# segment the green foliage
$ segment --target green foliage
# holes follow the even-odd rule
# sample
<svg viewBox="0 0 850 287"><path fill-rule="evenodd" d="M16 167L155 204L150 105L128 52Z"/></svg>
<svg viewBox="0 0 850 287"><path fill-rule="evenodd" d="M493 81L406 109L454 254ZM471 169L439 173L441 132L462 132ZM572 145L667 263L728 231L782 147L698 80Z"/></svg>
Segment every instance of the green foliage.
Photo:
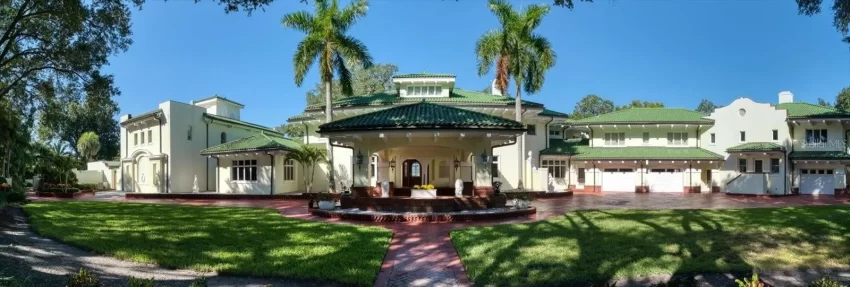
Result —
<svg viewBox="0 0 850 287"><path fill-rule="evenodd" d="M699 285L696 280L693 276L673 276L668 282L653 284L652 283L651 287L698 287Z"/></svg>
<svg viewBox="0 0 850 287"><path fill-rule="evenodd" d="M6 179L2 177L0 177L0 184L6 184L8 183Z"/></svg>
<svg viewBox="0 0 850 287"><path fill-rule="evenodd" d="M850 43L850 37L848 37L848 25L850 25L850 5L844 0L833 0L832 11L833 9L833 26L844 36L843 41L846 43ZM797 0L799 14L810 16L820 13L823 0Z"/></svg>
<svg viewBox="0 0 850 287"><path fill-rule="evenodd" d="M313 194L313 199L317 201L333 201L334 199L334 197L332 193L326 192L321 192Z"/></svg>
<svg viewBox="0 0 850 287"><path fill-rule="evenodd" d="M205 277L203 276L198 278L197 278L191 283L189 287L207 287L207 281Z"/></svg>
<svg viewBox="0 0 850 287"><path fill-rule="evenodd" d="M392 76L398 71L398 67L393 64L375 64L368 68L364 68L349 60L345 65L350 68L352 76L351 80L352 90L352 94L337 93L333 94L333 101L352 96L366 96L380 92L389 91L393 89ZM325 99L323 91L323 83L319 82L313 89L307 91L306 96L307 105L313 105L325 103ZM332 91L340 91L342 88L342 83L338 80L332 80Z"/></svg>
<svg viewBox="0 0 850 287"><path fill-rule="evenodd" d="M337 281L346 286L373 286L393 233L380 227L328 223L283 217L277 210L262 208L196 207L194 206L78 201L38 201L23 206L32 227L40 235L123 260L154 264L167 268L189 269L238 276L284 277L311 280ZM127 236L142 229L145 236ZM162 220L162 218L180 218L180 220Z"/></svg>
<svg viewBox="0 0 850 287"><path fill-rule="evenodd" d="M0 277L0 287L20 287L27 286L19 280L14 277ZM2 204L0 204L0 207L2 207ZM0 203L2 203L1 200Z"/></svg>
<svg viewBox="0 0 850 287"><path fill-rule="evenodd" d="M833 105L829 102L822 98L818 98L818 105L828 107L832 107Z"/></svg>
<svg viewBox="0 0 850 287"><path fill-rule="evenodd" d="M573 119L580 119L595 116L602 114L609 113L614 111L614 104L612 101L604 99L594 94L591 94L584 97L578 102L576 104L573 112L570 117Z"/></svg>
<svg viewBox="0 0 850 287"><path fill-rule="evenodd" d="M95 159L101 147L99 136L95 133L90 131L82 134L77 142L77 150L79 154L88 160Z"/></svg>
<svg viewBox="0 0 850 287"><path fill-rule="evenodd" d="M554 5L567 8L571 10L574 8L574 2L593 2L593 0L554 0Z"/></svg>
<svg viewBox="0 0 850 287"><path fill-rule="evenodd" d="M620 106L615 109L616 110L621 110L631 108L660 108L664 107L664 104L660 102L652 102L636 100L633 100L633 101L626 105Z"/></svg>
<svg viewBox="0 0 850 287"><path fill-rule="evenodd" d="M807 285L810 287L846 287L848 286L842 284L831 278L827 277L823 277Z"/></svg>
<svg viewBox="0 0 850 287"><path fill-rule="evenodd" d="M506 192L504 193L508 199L513 199L530 201L534 199L533 198L530 193L526 192Z"/></svg>
<svg viewBox="0 0 850 287"><path fill-rule="evenodd" d="M80 192L80 189L76 188L47 188L40 190L41 192L54 193L75 193Z"/></svg>
<svg viewBox="0 0 850 287"><path fill-rule="evenodd" d="M315 174L315 165L327 162L327 154L325 149L312 145L302 144L298 150L292 151L287 154L286 158L299 162L302 168L301 171L310 171L303 177L306 187L308 193L312 192L312 188Z"/></svg>
<svg viewBox="0 0 850 287"><path fill-rule="evenodd" d="M80 190L97 190L99 189L99 185L97 184L75 184L74 187L79 189Z"/></svg>
<svg viewBox="0 0 850 287"><path fill-rule="evenodd" d="M34 158L32 164L33 173L41 176L42 182L51 183L65 183L72 184L76 182L76 176L71 170L82 167L82 162L70 156L64 154L61 150L61 146L58 142L52 147L45 144L34 143L32 153ZM58 151L56 147L60 148Z"/></svg>
<svg viewBox="0 0 850 287"><path fill-rule="evenodd" d="M82 268L81 268L78 273L74 274L70 276L66 285L68 287L100 287L101 284L96 276L90 272Z"/></svg>
<svg viewBox="0 0 850 287"><path fill-rule="evenodd" d="M706 115L709 115L714 112L714 110L719 107L716 105L711 101L707 99L702 99L695 111L700 112Z"/></svg>
<svg viewBox="0 0 850 287"><path fill-rule="evenodd" d="M21 191L13 191L5 194L5 201L8 203L21 203L26 202L26 193Z"/></svg>
<svg viewBox="0 0 850 287"><path fill-rule="evenodd" d="M763 283L759 280L758 275L759 274L755 273L751 276L751 278L736 279L735 281L738 287L764 287L764 283Z"/></svg>
<svg viewBox="0 0 850 287"><path fill-rule="evenodd" d="M147 279L131 277L129 279L129 287L154 287L155 285L154 278Z"/></svg>
<svg viewBox="0 0 850 287"><path fill-rule="evenodd" d="M275 130L281 133L286 137L291 138L300 138L305 136L306 132L305 127L301 124L296 124L289 123L275 127Z"/></svg>
<svg viewBox="0 0 850 287"><path fill-rule="evenodd" d="M835 103L835 107L842 110L849 111L850 111L850 87L844 87L839 93L836 97Z"/></svg>

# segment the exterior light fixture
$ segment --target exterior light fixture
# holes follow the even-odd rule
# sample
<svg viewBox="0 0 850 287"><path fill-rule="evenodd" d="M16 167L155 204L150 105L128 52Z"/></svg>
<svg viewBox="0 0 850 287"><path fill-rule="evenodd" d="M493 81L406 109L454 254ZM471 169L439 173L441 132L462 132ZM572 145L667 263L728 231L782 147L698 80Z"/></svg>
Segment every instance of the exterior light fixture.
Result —
<svg viewBox="0 0 850 287"><path fill-rule="evenodd" d="M362 151L358 151L358 154L356 156L356 163L358 166L358 170L362 167L363 161L363 156Z"/></svg>
<svg viewBox="0 0 850 287"><path fill-rule="evenodd" d="M457 157L455 157L454 162L453 161L455 169L457 170L459 168L460 164L459 159L458 161Z"/></svg>
<svg viewBox="0 0 850 287"><path fill-rule="evenodd" d="M480 156L483 163L488 163L489 159L489 157L486 152L487 151L482 151L482 154Z"/></svg>
<svg viewBox="0 0 850 287"><path fill-rule="evenodd" d="M389 163L389 167L394 170L396 166L395 156L394 158L393 156L393 158Z"/></svg>

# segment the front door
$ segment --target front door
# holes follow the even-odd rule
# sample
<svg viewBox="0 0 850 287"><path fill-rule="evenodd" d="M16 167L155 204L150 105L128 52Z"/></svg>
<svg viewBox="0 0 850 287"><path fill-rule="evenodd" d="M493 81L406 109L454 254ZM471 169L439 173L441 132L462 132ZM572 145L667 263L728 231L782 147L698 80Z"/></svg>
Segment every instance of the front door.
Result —
<svg viewBox="0 0 850 287"><path fill-rule="evenodd" d="M412 187L415 185L421 185L422 181L421 172L421 164L416 160L407 160L403 162L403 172L402 176L403 178L402 187Z"/></svg>

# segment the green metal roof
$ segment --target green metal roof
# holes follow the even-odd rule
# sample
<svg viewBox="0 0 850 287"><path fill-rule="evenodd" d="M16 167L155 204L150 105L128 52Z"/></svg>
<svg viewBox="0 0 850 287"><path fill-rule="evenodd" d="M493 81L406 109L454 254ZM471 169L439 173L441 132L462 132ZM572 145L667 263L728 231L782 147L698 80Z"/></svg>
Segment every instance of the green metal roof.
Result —
<svg viewBox="0 0 850 287"><path fill-rule="evenodd" d="M630 108L622 110L573 121L576 124L586 124L590 125L603 124L624 124L647 123L651 124L664 123L683 123L706 124L714 123L712 120L704 118L705 115L699 112L689 110L680 108Z"/></svg>
<svg viewBox="0 0 850 287"><path fill-rule="evenodd" d="M841 118L850 117L850 113L831 107L799 102L792 102L790 103L784 103L776 105L776 108L786 110L788 118Z"/></svg>
<svg viewBox="0 0 850 287"><path fill-rule="evenodd" d="M789 159L796 160L850 160L850 154L843 151L794 151L789 154Z"/></svg>
<svg viewBox="0 0 850 287"><path fill-rule="evenodd" d="M415 103L423 101L435 103L444 103L462 105L503 105L505 106L514 105L515 98L511 97L500 96L482 92L456 89L452 89L449 97L429 97L425 98L419 97L400 97L396 91L382 92L368 95L349 97L337 100L333 102L333 108L360 106L372 106L395 105ZM544 107L539 103L523 100L523 105L527 107ZM306 111L323 109L325 105L321 104L310 105L304 110Z"/></svg>
<svg viewBox="0 0 850 287"><path fill-rule="evenodd" d="M230 124L239 125L245 127L254 128L280 136L283 135L279 132L275 131L274 129L259 125L238 120L222 116L210 114L208 113L204 113L203 117L209 118L215 121L225 122Z"/></svg>
<svg viewBox="0 0 850 287"><path fill-rule="evenodd" d="M219 95L214 95L210 97L209 97L194 101L196 103L212 99L217 99L229 102L244 107L244 105L242 104L226 98L227 97L217 96Z"/></svg>
<svg viewBox="0 0 850 287"><path fill-rule="evenodd" d="M585 150L589 148L588 146L589 140L585 139L569 139L565 140L561 139L549 139L549 147L545 149L540 151L540 155L573 155L578 154Z"/></svg>
<svg viewBox="0 0 850 287"><path fill-rule="evenodd" d="M339 120L319 126L319 132L363 130L422 129L490 129L523 130L524 125L516 121L464 109L422 101L418 103L395 107Z"/></svg>
<svg viewBox="0 0 850 287"><path fill-rule="evenodd" d="M595 147L580 149L580 153L576 154L572 159L579 160L722 160L723 156L719 155L707 150L696 147L681 147L677 148L671 147L646 147L639 146L635 147Z"/></svg>
<svg viewBox="0 0 850 287"><path fill-rule="evenodd" d="M393 78L455 78L456 76L452 74L448 74L436 73L433 74L429 73L413 73L411 74L404 74L394 75Z"/></svg>
<svg viewBox="0 0 850 287"><path fill-rule="evenodd" d="M749 143L746 143L728 148L726 151L729 152L755 152L778 151L784 151L785 149L784 147L778 144L769 142L753 142Z"/></svg>
<svg viewBox="0 0 850 287"><path fill-rule="evenodd" d="M538 114L539 116L554 117L564 118L568 118L569 116L568 114L555 111L553 110L545 109L540 113Z"/></svg>
<svg viewBox="0 0 850 287"><path fill-rule="evenodd" d="M277 135L264 132L261 132L256 135L217 145L205 149L201 151L201 155L219 154L239 152L254 151L283 150L291 151L299 148L300 144L292 140Z"/></svg>

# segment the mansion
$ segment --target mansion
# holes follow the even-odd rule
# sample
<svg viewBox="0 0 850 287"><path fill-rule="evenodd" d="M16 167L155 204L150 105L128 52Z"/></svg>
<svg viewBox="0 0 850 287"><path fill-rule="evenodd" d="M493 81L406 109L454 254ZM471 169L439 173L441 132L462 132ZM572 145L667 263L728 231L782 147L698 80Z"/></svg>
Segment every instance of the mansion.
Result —
<svg viewBox="0 0 850 287"><path fill-rule="evenodd" d="M325 104L307 106L303 112L288 119L290 124L302 125L307 132L303 138L291 139L272 129L240 120L243 104L218 96L185 103L168 100L149 113L121 116L121 190L146 193L214 192L221 193L274 194L305 191L304 170L286 154L303 144L320 146L333 152L333 169L322 163L315 170L314 191L328 191L331 169L336 191L348 188L358 194L409 196L412 186L432 184L440 195L454 195L455 182L462 181L464 195L491 195L494 182L500 182L502 190L524 189L553 192L573 191L596 192L717 192L763 194L833 194L846 190L846 168L850 163L845 142L850 126L850 114L828 107L794 101L791 92L780 92L777 103L758 103L746 98L740 98L708 115L678 108L631 108L578 120L534 102L522 101L521 122L516 121L514 98L497 94L455 88L456 76L445 74L410 74L393 76L393 91L340 99L332 103L334 122L325 122ZM389 190L380 190L383 182L388 182Z"/></svg>

